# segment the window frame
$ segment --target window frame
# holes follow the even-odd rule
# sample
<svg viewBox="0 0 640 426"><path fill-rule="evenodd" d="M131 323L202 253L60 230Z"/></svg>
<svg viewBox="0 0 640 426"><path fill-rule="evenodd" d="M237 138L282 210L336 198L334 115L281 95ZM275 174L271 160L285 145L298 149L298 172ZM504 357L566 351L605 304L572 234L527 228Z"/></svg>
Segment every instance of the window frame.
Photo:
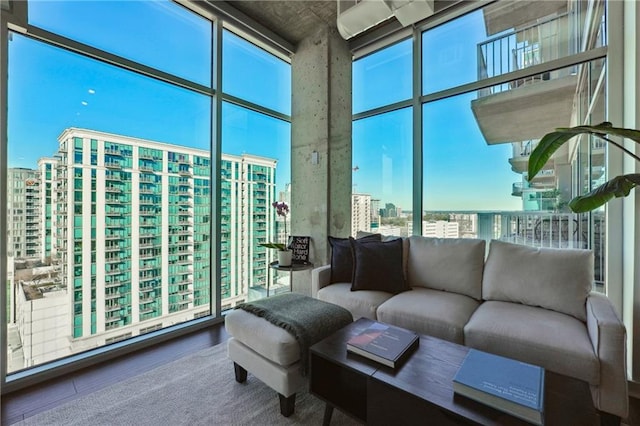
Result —
<svg viewBox="0 0 640 426"><path fill-rule="evenodd" d="M620 80L613 77L620 75L622 64L621 49L608 49L616 41L622 45L620 25L612 26L610 22L620 22L622 18L622 6L609 1L603 0L606 11L608 45L581 52L573 55L497 76L422 95L422 37L424 32L486 7L486 2L470 3L462 2L422 22L411 30L406 28L371 41L365 37L352 44L354 62L408 38L413 38L413 94L412 98L352 115L352 122L382 114L409 106L413 106L413 145L414 149L413 174L413 200L412 211L423 212L423 125L422 108L425 104L516 80L534 76L544 72L604 59L606 63L608 77L606 106L609 120L615 122L622 122L621 107L623 96ZM606 214L606 239L605 248L607 252L606 279L606 294L611 294L615 306L622 312L622 265L621 261L622 245L622 211L619 205L607 205ZM622 153L609 151L606 167L607 174L616 175L622 172ZM420 235L422 227L422 215L413 214L412 235Z"/></svg>
<svg viewBox="0 0 640 426"><path fill-rule="evenodd" d="M13 31L32 39L100 61L120 67L132 72L198 93L209 96L211 102L210 193L212 219L210 223L210 263L212 278L210 284L210 315L158 330L149 331L124 341L118 341L102 347L73 355L12 373L7 378L7 332L0 333L0 350L4 351L0 358L0 387L3 393L11 392L85 368L198 330L222 323L224 319L221 308L220 285L220 220L219 207L221 203L220 181L222 112L222 102L226 101L268 116L290 123L292 116L222 93L222 86L222 36L223 28L248 41L257 47L290 64L294 47L273 33L253 31L251 23L241 22L232 15L212 4L204 4L186 0L173 0L177 6L184 7L210 21L211 25L212 72L211 87L204 86L153 68L27 24L28 1L9 2L10 9L2 9L0 16L0 95L0 150L0 158L7 158L8 137L7 132L8 52L9 32ZM0 205L7 205L7 181L8 165L7 160L0 162ZM7 276L7 244L0 244L0 276ZM6 236L7 226L7 210L0 211L0 231ZM6 305L0 312L2 316L1 327L7 330ZM7 289L4 285L0 287L0 300L7 300Z"/></svg>

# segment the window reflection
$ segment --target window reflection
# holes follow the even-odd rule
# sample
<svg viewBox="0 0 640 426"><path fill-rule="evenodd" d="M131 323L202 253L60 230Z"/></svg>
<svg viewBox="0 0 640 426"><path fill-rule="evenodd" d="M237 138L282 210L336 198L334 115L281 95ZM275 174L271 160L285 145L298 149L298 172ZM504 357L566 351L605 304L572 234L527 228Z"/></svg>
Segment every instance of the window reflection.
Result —
<svg viewBox="0 0 640 426"><path fill-rule="evenodd" d="M353 112L357 113L411 98L412 94L412 81L410 77L412 72L412 40L408 39L374 53L358 60L353 63Z"/></svg>
<svg viewBox="0 0 640 426"><path fill-rule="evenodd" d="M356 235L357 231L379 232L385 235L399 235L406 236L410 234L412 197L412 116L410 107L400 110L353 122L352 217L352 234Z"/></svg>
<svg viewBox="0 0 640 426"><path fill-rule="evenodd" d="M286 62L258 48L254 45L234 34L225 30L223 34L223 89L224 93L239 97L284 114L291 114L291 67Z"/></svg>

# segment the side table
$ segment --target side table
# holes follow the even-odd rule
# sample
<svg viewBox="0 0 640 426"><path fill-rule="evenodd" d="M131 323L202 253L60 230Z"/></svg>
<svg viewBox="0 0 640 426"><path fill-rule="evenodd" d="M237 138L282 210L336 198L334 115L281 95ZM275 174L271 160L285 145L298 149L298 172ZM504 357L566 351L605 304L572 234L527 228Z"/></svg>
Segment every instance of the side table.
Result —
<svg viewBox="0 0 640 426"><path fill-rule="evenodd" d="M269 267L277 271L284 271L289 272L289 277L290 291L293 290L292 286L292 282L293 272L298 271L307 270L313 268L314 264L310 262L300 263L293 263L289 266L280 266L278 261L274 261L269 264ZM268 274L267 279L267 297L269 297L270 286L271 282L271 274Z"/></svg>

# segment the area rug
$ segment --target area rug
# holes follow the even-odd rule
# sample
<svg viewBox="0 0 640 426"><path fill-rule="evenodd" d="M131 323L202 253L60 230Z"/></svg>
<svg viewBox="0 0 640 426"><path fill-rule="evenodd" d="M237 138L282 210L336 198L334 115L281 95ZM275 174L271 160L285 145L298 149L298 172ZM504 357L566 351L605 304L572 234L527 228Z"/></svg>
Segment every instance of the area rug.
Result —
<svg viewBox="0 0 640 426"><path fill-rule="evenodd" d="M280 416L278 394L250 374L246 382L241 384L234 381L233 364L226 356L226 342L188 356L49 410L24 419L17 425L83 425L155 425L322 425L325 404L305 390L297 394L294 414L288 418ZM356 421L334 409L331 425L358 425Z"/></svg>

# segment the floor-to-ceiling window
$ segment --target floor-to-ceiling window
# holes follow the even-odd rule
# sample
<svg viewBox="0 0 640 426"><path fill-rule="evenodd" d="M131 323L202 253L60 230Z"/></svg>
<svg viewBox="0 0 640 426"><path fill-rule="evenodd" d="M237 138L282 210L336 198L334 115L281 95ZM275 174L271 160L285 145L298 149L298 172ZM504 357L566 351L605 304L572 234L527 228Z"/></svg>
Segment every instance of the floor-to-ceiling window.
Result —
<svg viewBox="0 0 640 426"><path fill-rule="evenodd" d="M259 48L229 31L223 31L223 72L222 89L224 94L233 96L226 99L222 107L222 166L224 170L221 182L223 194L221 219L223 223L221 237L223 261L221 275L223 309L244 301L266 296L267 284L279 284L268 265L273 259L275 252L259 245L268 242L285 242L282 230L286 224L277 221L276 211L271 204L276 201L290 203L291 197L290 122L285 119L291 112L291 65Z"/></svg>
<svg viewBox="0 0 640 426"><path fill-rule="evenodd" d="M408 38L354 62L353 67L353 112L358 119L353 122L352 215L352 232L363 231L405 236L411 233L409 216L412 209L412 172L413 144L411 99L412 95L412 40Z"/></svg>
<svg viewBox="0 0 640 426"><path fill-rule="evenodd" d="M270 253L259 245L276 232L275 214L269 203L290 194L290 66L283 54L277 56L234 34L234 28L206 13L206 17L171 1L141 2L33 2L26 3L27 9L11 4L2 20L11 24L1 39L7 49L7 65L1 74L8 81L5 166L7 247L4 272L6 279L6 380L18 379L29 374L31 367L47 367L51 362L197 320L220 317L221 310L263 291Z"/></svg>
<svg viewBox="0 0 640 426"><path fill-rule="evenodd" d="M414 30L412 38L383 48L354 61L353 196L356 201L367 197L371 220L352 223L352 231L379 231L385 234L496 239L543 247L591 248L594 252L596 263L595 289L604 291L606 274L604 209L583 215L574 214L566 206L571 197L588 191L605 179L605 148L600 142L583 138L567 146L553 157L535 179L528 180L527 166L530 153L544 134L558 127L599 123L606 120L606 59L605 8L603 2L506 2L499 1L455 17L447 22ZM402 124L396 128L390 123L373 132L364 132L368 122L384 120L389 111L402 116ZM393 174L385 176L385 162L371 159L407 155L403 170L393 169ZM365 179L368 187L360 188L363 167L376 165L377 179ZM370 71L374 77L364 83L354 81L359 70ZM401 208L391 201L384 188L393 188L393 197L405 196ZM388 70L383 77L375 78L375 68ZM399 46L404 46L409 58L403 61ZM384 97L387 88L394 88L393 96ZM362 207L354 201L353 216Z"/></svg>

